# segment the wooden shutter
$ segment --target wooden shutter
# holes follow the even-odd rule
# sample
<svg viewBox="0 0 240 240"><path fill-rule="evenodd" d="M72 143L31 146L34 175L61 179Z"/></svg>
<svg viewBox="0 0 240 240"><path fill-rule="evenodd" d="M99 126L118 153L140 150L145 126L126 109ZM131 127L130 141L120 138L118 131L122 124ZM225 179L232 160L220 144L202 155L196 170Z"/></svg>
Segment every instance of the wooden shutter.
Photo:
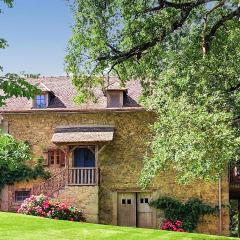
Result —
<svg viewBox="0 0 240 240"><path fill-rule="evenodd" d="M44 162L43 163L44 166L49 166L49 157L48 150L45 150L43 153Z"/></svg>
<svg viewBox="0 0 240 240"><path fill-rule="evenodd" d="M66 155L62 150L58 150L60 151L60 164L61 166L65 166L65 163Z"/></svg>

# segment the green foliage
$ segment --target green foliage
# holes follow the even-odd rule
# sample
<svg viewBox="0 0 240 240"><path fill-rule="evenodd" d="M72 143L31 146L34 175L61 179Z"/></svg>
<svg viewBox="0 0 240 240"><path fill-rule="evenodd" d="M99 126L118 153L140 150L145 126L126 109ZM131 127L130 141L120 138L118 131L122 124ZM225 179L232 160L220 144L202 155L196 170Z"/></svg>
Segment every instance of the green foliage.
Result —
<svg viewBox="0 0 240 240"><path fill-rule="evenodd" d="M8 73L3 76L0 76L0 89L2 89L4 93L4 94L0 96L0 106L4 105L5 104L5 100L12 97L26 97L29 99L34 97L39 91L37 87L33 85L32 85L28 82L22 77L16 74L12 74Z"/></svg>
<svg viewBox="0 0 240 240"><path fill-rule="evenodd" d="M216 213L217 207L213 207L209 205L203 203L200 199L194 198L189 199L187 202L183 203L176 199L168 197L162 197L152 202L151 201L150 206L163 210L165 215L165 218L175 222L175 221L179 220L182 221L182 228L186 231L192 232L197 226L198 223L201 216L208 214L212 214Z"/></svg>
<svg viewBox="0 0 240 240"><path fill-rule="evenodd" d="M44 170L43 165L43 159L38 159L34 167L33 168L29 166L31 159L31 155L29 146L25 142L15 140L11 135L4 134L0 134L0 190L6 185L14 184L16 182L26 180L35 179L39 177L46 179L50 177L49 173Z"/></svg>
<svg viewBox="0 0 240 240"><path fill-rule="evenodd" d="M173 169L176 174L178 182L185 183L192 179L198 179L213 180L217 179L219 172L224 172L226 168L226 163L232 158L232 154L235 153L239 143L239 139L234 128L232 128L231 121L233 117L231 112L215 109L209 110L211 106L202 105L189 103L187 95L178 97L172 98L161 95L155 98L155 100L151 99L151 104L154 101L165 101L161 108L157 109L159 117L152 127L154 134L153 140L149 144L149 151L144 160L144 167L141 174L140 181L143 187L146 187L159 170L168 171Z"/></svg>
<svg viewBox="0 0 240 240"><path fill-rule="evenodd" d="M238 235L238 214L239 216L238 207L238 200L236 199L230 199L230 225L229 229L230 233L230 236L237 237Z"/></svg>
<svg viewBox="0 0 240 240"><path fill-rule="evenodd" d="M12 7L13 5L14 0L3 0L3 1L8 7Z"/></svg>
<svg viewBox="0 0 240 240"><path fill-rule="evenodd" d="M39 73L37 74L27 73L24 71L20 73L22 74L20 75L22 75L27 78L37 79L42 75Z"/></svg>
<svg viewBox="0 0 240 240"><path fill-rule="evenodd" d="M215 1L204 1L200 0L192 1L169 1L141 0L137 1L115 0L107 1L75 0L73 6L75 21L72 37L69 42L68 54L66 58L66 69L72 77L82 101L93 97L89 93L95 85L104 86L103 81L96 81L100 76L110 74L119 76L123 84L130 79L136 78L140 80L143 88L142 102L146 108L156 112L157 120L152 127L153 133L146 155L140 181L141 187L147 187L158 173L167 169L173 168L179 182L184 183L201 179L205 180L216 179L219 174L225 173L227 164L238 159L239 133L237 126L240 115L240 80L240 24L239 20L240 8L237 0Z"/></svg>

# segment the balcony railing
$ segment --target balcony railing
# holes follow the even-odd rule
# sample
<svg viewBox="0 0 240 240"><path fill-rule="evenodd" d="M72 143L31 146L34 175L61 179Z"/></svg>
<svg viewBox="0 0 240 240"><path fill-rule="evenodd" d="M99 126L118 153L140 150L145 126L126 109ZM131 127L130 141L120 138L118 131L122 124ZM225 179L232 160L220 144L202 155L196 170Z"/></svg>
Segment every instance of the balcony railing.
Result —
<svg viewBox="0 0 240 240"><path fill-rule="evenodd" d="M84 167L86 168L69 168L68 171L68 185L97 185L98 183L98 170L97 172L96 168Z"/></svg>

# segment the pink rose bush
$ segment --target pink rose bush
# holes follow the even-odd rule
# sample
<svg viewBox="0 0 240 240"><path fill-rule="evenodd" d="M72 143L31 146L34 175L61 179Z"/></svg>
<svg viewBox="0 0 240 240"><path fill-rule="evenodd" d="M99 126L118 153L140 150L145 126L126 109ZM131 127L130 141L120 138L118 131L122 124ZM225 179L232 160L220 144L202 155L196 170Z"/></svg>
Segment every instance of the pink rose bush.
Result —
<svg viewBox="0 0 240 240"><path fill-rule="evenodd" d="M165 220L162 225L162 228L160 229L164 230L175 231L180 232L184 232L184 229L182 227L182 222L180 220L174 221L176 222L169 220Z"/></svg>
<svg viewBox="0 0 240 240"><path fill-rule="evenodd" d="M33 195L29 198L25 199L21 206L18 210L18 213L23 214L36 216L62 220L75 221L79 222L80 221L85 221L85 218L82 210L72 206L68 206L67 204L63 203L60 202L52 198L50 198L42 194L38 196Z"/></svg>

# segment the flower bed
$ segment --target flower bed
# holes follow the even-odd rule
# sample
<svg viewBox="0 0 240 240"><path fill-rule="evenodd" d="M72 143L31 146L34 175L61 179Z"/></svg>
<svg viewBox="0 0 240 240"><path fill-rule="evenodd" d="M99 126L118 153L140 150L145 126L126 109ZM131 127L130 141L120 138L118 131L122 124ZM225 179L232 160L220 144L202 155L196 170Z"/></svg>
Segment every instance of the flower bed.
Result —
<svg viewBox="0 0 240 240"><path fill-rule="evenodd" d="M52 198L50 198L42 194L38 196L36 196L32 195L31 197L26 199L18 210L18 213L23 214L36 216L49 218L62 220L77 221L77 222L82 221L80 222L85 221L85 218L83 214L83 211L77 208L72 206L68 206L67 204L63 203L60 202Z"/></svg>

